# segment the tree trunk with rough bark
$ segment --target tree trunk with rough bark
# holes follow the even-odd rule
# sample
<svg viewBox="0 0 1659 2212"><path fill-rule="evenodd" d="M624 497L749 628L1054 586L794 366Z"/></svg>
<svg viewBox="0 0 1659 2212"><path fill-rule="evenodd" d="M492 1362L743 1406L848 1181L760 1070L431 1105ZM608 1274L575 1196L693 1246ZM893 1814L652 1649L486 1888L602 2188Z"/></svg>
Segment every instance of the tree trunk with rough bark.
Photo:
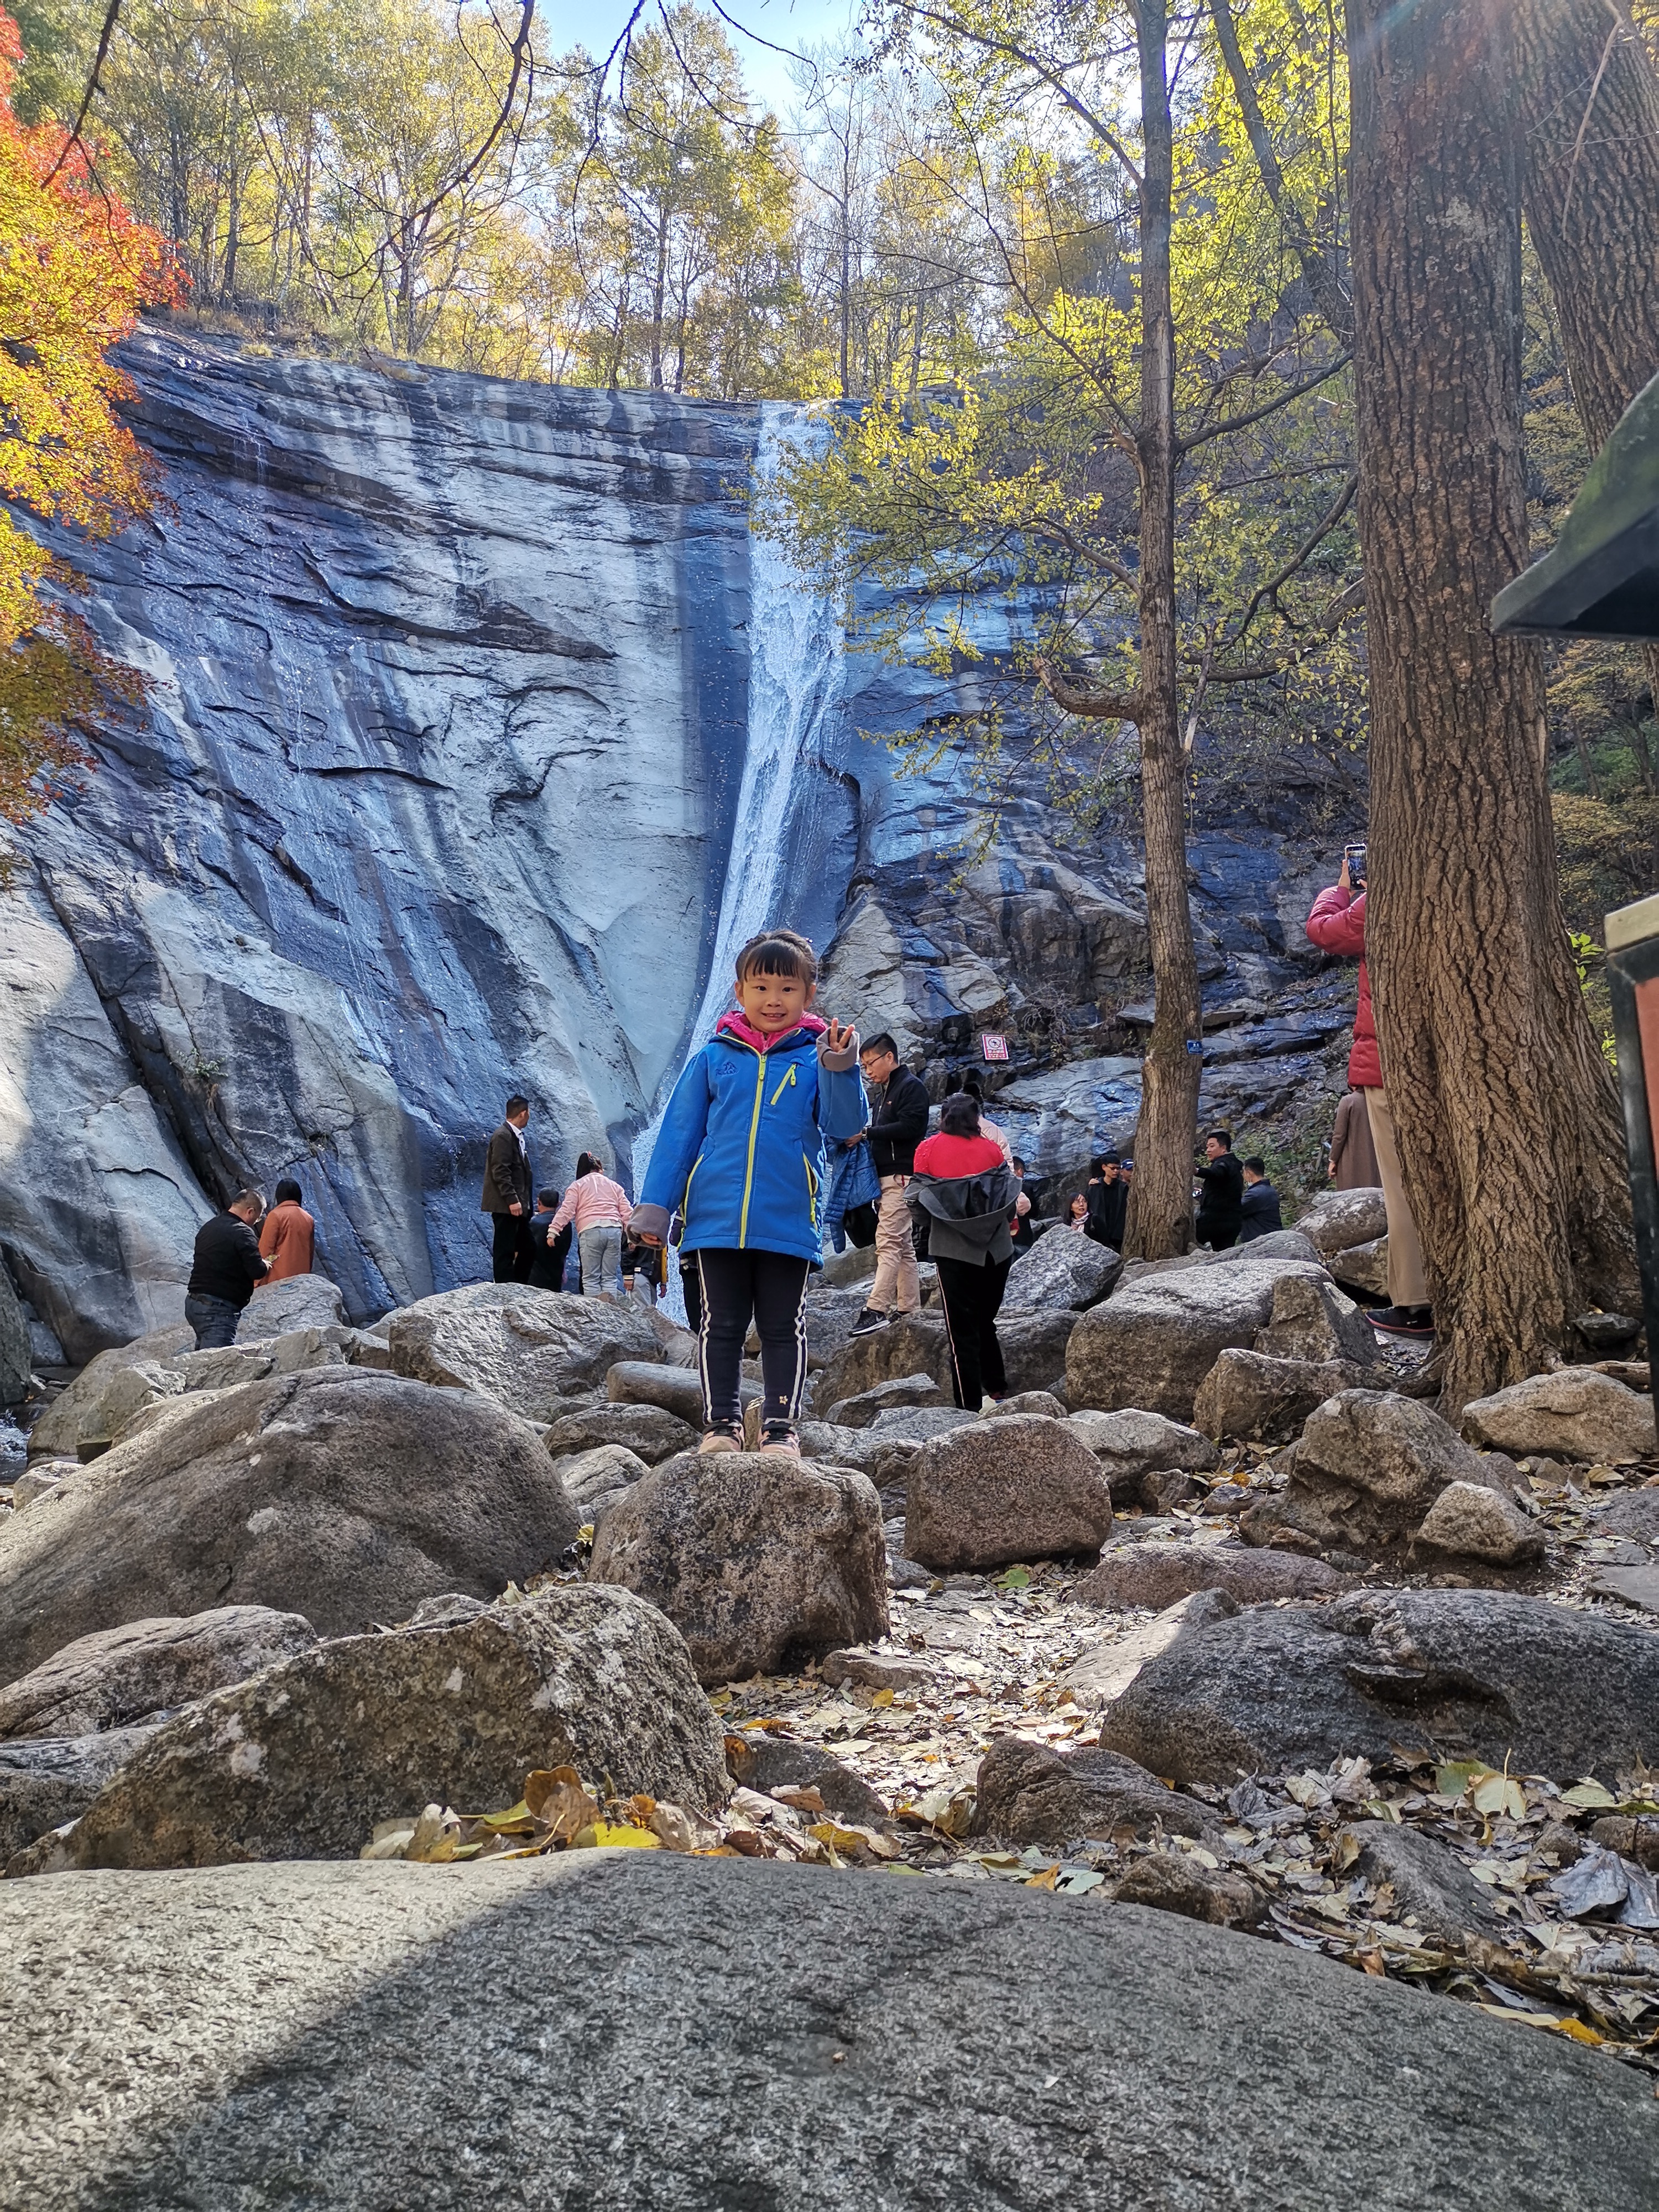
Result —
<svg viewBox="0 0 1659 2212"><path fill-rule="evenodd" d="M1559 905L1544 769L1542 681L1535 647L1490 635L1490 598L1526 563L1521 422L1518 184L1507 33L1500 0L1426 0L1413 9L1350 0L1347 21L1352 104L1352 197L1360 468L1358 512L1366 579L1371 697L1368 948L1386 1081L1444 1348L1443 1401L1451 1407L1551 1364L1568 1321L1584 1304L1630 1294L1634 1273L1617 1100L1583 1011Z"/></svg>
<svg viewBox="0 0 1659 2212"><path fill-rule="evenodd" d="M1654 234L1659 221L1659 82L1638 35L1604 0L1516 0L1510 18L1527 225L1552 295L1576 402L1592 453L1602 444L1637 392L1659 372L1659 258Z"/></svg>
<svg viewBox="0 0 1659 2212"><path fill-rule="evenodd" d="M1178 456L1175 418L1175 341L1170 276L1173 190L1173 145L1167 73L1168 17L1164 0L1141 0L1136 11L1144 145L1140 218L1141 391L1137 441L1139 487L1140 747L1148 936L1155 985L1155 1019L1143 1066L1143 1091L1125 1241L1129 1253L1158 1258L1185 1251L1191 1243L1193 1165L1201 1059L1187 1047L1200 1039L1200 994L1190 910L1185 838L1185 765L1178 721L1175 574L1175 489Z"/></svg>

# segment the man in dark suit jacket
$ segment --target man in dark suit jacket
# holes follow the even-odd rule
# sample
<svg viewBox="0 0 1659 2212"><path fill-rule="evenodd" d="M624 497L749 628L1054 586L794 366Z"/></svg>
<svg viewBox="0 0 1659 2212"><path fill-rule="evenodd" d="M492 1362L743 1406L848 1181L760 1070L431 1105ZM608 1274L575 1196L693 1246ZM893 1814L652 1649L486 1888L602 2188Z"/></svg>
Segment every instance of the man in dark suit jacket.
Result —
<svg viewBox="0 0 1659 2212"><path fill-rule="evenodd" d="M514 1094L507 1100L504 1121L489 1138L480 1207L493 1218L492 1262L494 1281L527 1281L532 1256L531 1230L532 1180L524 1135L529 1115L529 1103L521 1094Z"/></svg>

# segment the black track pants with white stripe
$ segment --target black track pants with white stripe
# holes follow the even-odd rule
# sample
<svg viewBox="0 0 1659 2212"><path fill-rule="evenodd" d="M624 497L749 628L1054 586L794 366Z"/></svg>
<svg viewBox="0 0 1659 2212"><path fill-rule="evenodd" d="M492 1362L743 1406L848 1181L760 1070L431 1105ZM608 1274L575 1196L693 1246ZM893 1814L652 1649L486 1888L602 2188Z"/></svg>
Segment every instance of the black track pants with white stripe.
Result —
<svg viewBox="0 0 1659 2212"><path fill-rule="evenodd" d="M756 1249L700 1249L696 1254L702 1290L699 1360L706 1426L726 1426L740 1420L740 1362L751 1317L760 1340L763 1391L763 1425L774 1429L793 1426L799 1419L808 1370L804 1297L810 1263L804 1257Z"/></svg>

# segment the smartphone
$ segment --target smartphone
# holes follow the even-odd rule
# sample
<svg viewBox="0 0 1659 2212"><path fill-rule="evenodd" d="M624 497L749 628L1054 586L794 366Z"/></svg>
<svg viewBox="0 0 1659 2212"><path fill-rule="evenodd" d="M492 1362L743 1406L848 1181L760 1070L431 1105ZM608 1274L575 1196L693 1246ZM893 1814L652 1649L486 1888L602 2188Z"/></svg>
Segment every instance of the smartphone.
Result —
<svg viewBox="0 0 1659 2212"><path fill-rule="evenodd" d="M1362 842L1346 845L1344 850L1349 879L1352 884L1363 886L1366 879L1366 843Z"/></svg>

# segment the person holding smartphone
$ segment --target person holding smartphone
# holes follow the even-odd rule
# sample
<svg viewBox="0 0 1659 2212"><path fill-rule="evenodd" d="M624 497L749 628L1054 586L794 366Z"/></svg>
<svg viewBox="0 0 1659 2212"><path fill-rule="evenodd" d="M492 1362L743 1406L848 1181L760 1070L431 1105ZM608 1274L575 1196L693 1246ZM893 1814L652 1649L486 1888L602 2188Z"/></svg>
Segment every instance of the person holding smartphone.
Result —
<svg viewBox="0 0 1659 2212"><path fill-rule="evenodd" d="M1432 1337L1433 1323L1419 1239L1405 1192L1375 1025L1369 975L1365 960L1366 848L1359 843L1346 846L1338 884L1319 893L1305 926L1309 940L1323 951L1358 958L1359 964L1358 1007L1347 1073L1348 1085L1363 1094L1383 1193L1387 1219L1389 1304L1366 1314L1372 1326L1386 1333L1407 1336Z"/></svg>

